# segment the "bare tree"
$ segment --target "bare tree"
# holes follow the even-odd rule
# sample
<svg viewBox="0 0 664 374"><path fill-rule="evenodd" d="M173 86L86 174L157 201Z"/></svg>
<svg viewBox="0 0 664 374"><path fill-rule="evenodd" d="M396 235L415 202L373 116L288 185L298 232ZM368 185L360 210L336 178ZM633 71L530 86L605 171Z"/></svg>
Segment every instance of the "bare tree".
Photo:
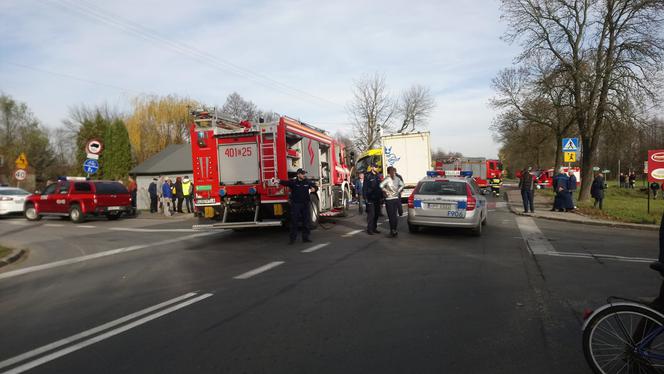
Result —
<svg viewBox="0 0 664 374"><path fill-rule="evenodd" d="M502 0L503 14L510 27L505 38L511 42L520 41L523 49L518 62L528 64L534 56L544 55L557 62L571 96L571 107L574 112L575 124L581 138L582 150L582 184L579 200L588 199L592 175L592 167L601 134L611 117L637 116L646 102L656 102L656 84L661 75L664 56L664 42L662 31L664 4L663 0Z"/></svg>
<svg viewBox="0 0 664 374"><path fill-rule="evenodd" d="M429 88L421 85L413 85L402 93L401 97L396 107L397 114L402 118L400 128L396 131L399 133L406 131L414 131L418 126L423 127L427 118L428 118L435 107L435 102Z"/></svg>
<svg viewBox="0 0 664 374"><path fill-rule="evenodd" d="M359 151L362 152L374 148L378 145L381 132L390 129L392 118L395 112L394 104L386 89L385 77L375 73L373 76L356 81L353 90L353 100L348 104L347 109L353 129L353 139Z"/></svg>
<svg viewBox="0 0 664 374"><path fill-rule="evenodd" d="M228 114L238 121L248 120L253 121L258 120L258 116L259 112L257 106L251 101L246 100L236 92L234 92L227 97L226 101L221 110L224 113Z"/></svg>

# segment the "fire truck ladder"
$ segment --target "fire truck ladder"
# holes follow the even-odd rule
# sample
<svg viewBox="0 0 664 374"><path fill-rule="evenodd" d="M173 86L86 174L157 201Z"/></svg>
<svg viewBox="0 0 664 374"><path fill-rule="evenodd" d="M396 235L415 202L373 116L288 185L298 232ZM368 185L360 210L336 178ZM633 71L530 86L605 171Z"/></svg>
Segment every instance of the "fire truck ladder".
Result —
<svg viewBox="0 0 664 374"><path fill-rule="evenodd" d="M277 176L277 151L276 138L277 140L276 127L273 125L269 125L265 126L261 126L260 143L260 151L259 155L260 159L261 175L264 185L269 180Z"/></svg>

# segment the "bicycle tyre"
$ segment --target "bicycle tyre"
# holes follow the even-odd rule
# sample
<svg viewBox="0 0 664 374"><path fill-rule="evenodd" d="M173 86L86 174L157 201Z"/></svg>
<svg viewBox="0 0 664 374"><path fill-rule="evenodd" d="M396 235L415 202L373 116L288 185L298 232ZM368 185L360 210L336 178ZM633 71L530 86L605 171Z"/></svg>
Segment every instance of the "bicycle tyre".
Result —
<svg viewBox="0 0 664 374"><path fill-rule="evenodd" d="M664 373L664 361L653 362L632 351L636 342L640 341L653 329L664 325L664 316L646 306L633 303L621 303L607 306L589 318L585 326L582 340L584 356L588 364L596 374L607 374L621 372L626 368L628 373ZM664 335L660 332L651 345L650 352L655 348L658 355L664 355Z"/></svg>

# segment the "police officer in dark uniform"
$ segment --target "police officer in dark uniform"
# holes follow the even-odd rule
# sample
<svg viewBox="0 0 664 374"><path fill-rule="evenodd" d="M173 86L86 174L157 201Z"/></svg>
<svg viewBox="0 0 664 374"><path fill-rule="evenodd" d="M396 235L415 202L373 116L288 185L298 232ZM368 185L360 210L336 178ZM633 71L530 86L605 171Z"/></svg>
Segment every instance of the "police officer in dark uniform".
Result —
<svg viewBox="0 0 664 374"><path fill-rule="evenodd" d="M363 194L366 202L367 222L367 234L372 235L380 232L377 228L377 224L383 195L380 186L381 179L379 174L377 172L377 164L371 163L367 169L367 173L365 173L365 180L363 186Z"/></svg>
<svg viewBox="0 0 664 374"><path fill-rule="evenodd" d="M290 212L291 216L290 229L290 244L294 243L297 237L298 229L299 224L302 228L302 236L303 242L311 242L310 237L310 231L309 224L311 220L310 215L310 205L311 203L310 194L318 190L315 182L306 178L306 171L300 168L296 171L297 177L291 180L280 180L278 184L290 187L290 203L291 207Z"/></svg>

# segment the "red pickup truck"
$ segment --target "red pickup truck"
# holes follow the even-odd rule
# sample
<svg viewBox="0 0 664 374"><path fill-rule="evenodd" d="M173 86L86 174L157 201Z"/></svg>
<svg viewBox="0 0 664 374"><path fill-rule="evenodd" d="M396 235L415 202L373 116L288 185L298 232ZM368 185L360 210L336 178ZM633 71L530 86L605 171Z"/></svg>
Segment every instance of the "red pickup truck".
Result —
<svg viewBox="0 0 664 374"><path fill-rule="evenodd" d="M121 183L113 181L94 181L75 179L61 180L46 187L43 192L27 196L24 206L24 216L31 221L39 220L44 216L49 215L69 217L74 223L81 223L89 216L105 216L110 220L118 219L122 214L133 213L130 194L126 187Z"/></svg>

